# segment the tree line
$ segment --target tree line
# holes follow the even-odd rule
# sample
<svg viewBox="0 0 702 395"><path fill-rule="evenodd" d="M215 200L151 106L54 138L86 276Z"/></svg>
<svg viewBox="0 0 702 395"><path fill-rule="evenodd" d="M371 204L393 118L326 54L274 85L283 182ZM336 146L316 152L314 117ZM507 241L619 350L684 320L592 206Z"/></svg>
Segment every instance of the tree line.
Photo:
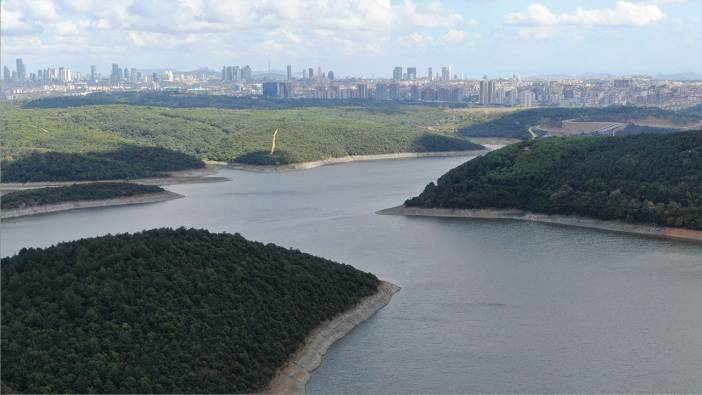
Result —
<svg viewBox="0 0 702 395"><path fill-rule="evenodd" d="M702 230L702 132L693 131L665 134L647 134L618 137L590 137L552 138L524 142L506 147L465 163L442 176L436 184L430 183L420 195L406 201L407 206L451 208L513 208L551 214L573 214L604 219L646 223Z"/></svg>
<svg viewBox="0 0 702 395"><path fill-rule="evenodd" d="M238 234L214 233L202 230L180 228L151 230L132 234L111 235L61 243L51 247L22 249L17 255L2 259L2 381L4 390L26 393L250 393L262 390L313 329L376 292L379 282L376 277L345 265L290 249L246 240Z"/></svg>
<svg viewBox="0 0 702 395"><path fill-rule="evenodd" d="M0 204L0 208L5 209L14 209L53 204L72 201L87 200L101 200L122 197L126 197L164 192L164 189L157 186L145 185L129 183L89 183L87 184L76 184L68 186L42 188L14 191L3 195Z"/></svg>

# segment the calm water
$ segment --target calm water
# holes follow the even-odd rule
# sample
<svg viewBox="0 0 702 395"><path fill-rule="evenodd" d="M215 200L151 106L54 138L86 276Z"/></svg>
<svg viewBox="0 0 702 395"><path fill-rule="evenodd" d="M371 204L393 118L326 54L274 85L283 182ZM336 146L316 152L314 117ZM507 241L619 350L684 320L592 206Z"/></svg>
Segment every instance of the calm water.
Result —
<svg viewBox="0 0 702 395"><path fill-rule="evenodd" d="M12 254L25 246L46 246L62 240L163 226L191 226L240 233L249 238L289 246L357 266L404 287L391 304L330 349L321 368L314 375L307 389L313 393L601 392L702 392L702 245L543 224L502 221L413 218L374 215L376 210L395 205L418 192L429 181L462 162L465 158L429 158L415 160L355 163L294 172L261 174L227 170L221 172L234 180L227 183L171 186L172 190L188 196L175 201L139 206L82 210L6 221L2 225L2 256Z"/></svg>

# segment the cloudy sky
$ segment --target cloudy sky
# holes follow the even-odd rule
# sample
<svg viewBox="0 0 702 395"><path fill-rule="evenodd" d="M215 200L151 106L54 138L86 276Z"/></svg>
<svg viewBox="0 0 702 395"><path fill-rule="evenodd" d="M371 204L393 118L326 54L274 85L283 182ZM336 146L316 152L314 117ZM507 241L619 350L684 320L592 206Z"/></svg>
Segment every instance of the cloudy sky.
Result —
<svg viewBox="0 0 702 395"><path fill-rule="evenodd" d="M223 65L249 64L256 70L265 70L270 59L272 69L282 69L290 62L296 71L309 66L334 70L337 75L390 76L394 65L417 66L422 76L430 66L452 65L454 72L462 72L471 77L568 73L603 72L624 74L645 73L702 72L702 0L397 0L99 0L2 0L2 63L12 66L16 57L22 57L31 73L42 67L67 66L79 71L87 71L92 63L105 73L112 62L131 67L189 70L199 67L218 69Z"/></svg>

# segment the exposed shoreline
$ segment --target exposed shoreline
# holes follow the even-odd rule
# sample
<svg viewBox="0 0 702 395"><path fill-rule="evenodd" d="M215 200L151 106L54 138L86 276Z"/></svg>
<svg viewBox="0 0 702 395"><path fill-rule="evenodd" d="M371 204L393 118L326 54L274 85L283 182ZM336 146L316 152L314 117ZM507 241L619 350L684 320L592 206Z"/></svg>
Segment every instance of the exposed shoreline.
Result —
<svg viewBox="0 0 702 395"><path fill-rule="evenodd" d="M208 168L196 169L168 172L164 173L167 176L159 177L143 178L130 180L124 179L103 180L89 181L53 181L37 182L15 183L0 183L0 191L5 192L9 192L17 190L23 190L49 187L68 186L75 184L102 183L114 183L118 182L160 186L181 184L204 183L221 182L230 181L230 179L225 177L211 177L218 172Z"/></svg>
<svg viewBox="0 0 702 395"><path fill-rule="evenodd" d="M394 160L420 158L427 157L448 157L471 156L478 156L486 153L494 148L486 147L488 149L456 151L416 152L391 153L385 154L359 155L355 155L340 157L336 157L315 161L302 162L280 165L257 165L232 162L225 165L228 168L248 171L261 172L269 172L299 170L310 169L330 165L361 161L388 160ZM216 162L207 162L211 164Z"/></svg>
<svg viewBox="0 0 702 395"><path fill-rule="evenodd" d="M378 311L389 303L393 295L399 291L401 287L381 280L376 293L362 300L355 306L331 320L322 324L307 336L303 346L294 354L282 369L278 372L269 385L265 393L282 394L306 394L306 385L309 380L311 373L321 365L323 355L327 352L330 346L350 332L358 325L371 317Z"/></svg>
<svg viewBox="0 0 702 395"><path fill-rule="evenodd" d="M687 240L702 242L702 231L679 228L598 219L578 216L562 215L555 215L535 213L514 209L459 209L425 208L398 206L375 212L378 214L387 215L419 216L465 218L498 219L507 219L538 222L605 230L626 233L651 236Z"/></svg>
<svg viewBox="0 0 702 395"><path fill-rule="evenodd" d="M45 205L3 210L0 211L0 218L3 219L15 218L34 215L51 213L76 209L102 207L152 203L166 201L180 198L184 196L167 190L163 192L115 198L95 200L85 200L71 201Z"/></svg>

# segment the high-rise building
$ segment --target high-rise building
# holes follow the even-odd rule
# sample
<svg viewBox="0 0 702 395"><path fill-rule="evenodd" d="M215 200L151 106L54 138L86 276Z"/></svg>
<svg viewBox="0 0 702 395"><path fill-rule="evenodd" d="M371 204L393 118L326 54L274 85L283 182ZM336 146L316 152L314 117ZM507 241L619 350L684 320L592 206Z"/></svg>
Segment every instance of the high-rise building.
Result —
<svg viewBox="0 0 702 395"><path fill-rule="evenodd" d="M488 95L488 82L487 78L484 78L484 79L480 81L479 102L481 105L485 105L489 104Z"/></svg>
<svg viewBox="0 0 702 395"><path fill-rule="evenodd" d="M450 78L450 71L448 67L444 66L443 65L441 72L441 79L444 80L449 80Z"/></svg>
<svg viewBox="0 0 702 395"><path fill-rule="evenodd" d="M290 64L288 64L287 67L287 75L286 73L287 79L288 81L292 80L292 69Z"/></svg>
<svg viewBox="0 0 702 395"><path fill-rule="evenodd" d="M309 78L307 69L303 69L302 74L302 78L305 80Z"/></svg>
<svg viewBox="0 0 702 395"><path fill-rule="evenodd" d="M417 78L417 74L416 67L408 67L407 70L407 79L410 80L416 80Z"/></svg>
<svg viewBox="0 0 702 395"><path fill-rule="evenodd" d="M369 97L368 94L368 85L366 84L358 84L357 87L357 98L362 99L366 99Z"/></svg>
<svg viewBox="0 0 702 395"><path fill-rule="evenodd" d="M248 65L247 65L243 67L241 73L241 79L245 81L249 81L252 80L252 70L250 66Z"/></svg>
<svg viewBox="0 0 702 395"><path fill-rule="evenodd" d="M110 78L110 82L113 83L118 83L122 78L121 74L122 72L118 64L114 63L113 62Z"/></svg>
<svg viewBox="0 0 702 395"><path fill-rule="evenodd" d="M58 76L58 80L61 82L66 82L66 72L64 67L59 67Z"/></svg>
<svg viewBox="0 0 702 395"><path fill-rule="evenodd" d="M393 73L393 80L398 81L402 79L403 71L403 70L401 66L398 66L394 68Z"/></svg>
<svg viewBox="0 0 702 395"><path fill-rule="evenodd" d="M394 100L398 100L400 97L400 85L396 83L394 83L389 85L389 95L390 99Z"/></svg>
<svg viewBox="0 0 702 395"><path fill-rule="evenodd" d="M137 71L135 68L131 68L130 70L129 79L130 82L137 82Z"/></svg>
<svg viewBox="0 0 702 395"><path fill-rule="evenodd" d="M428 69L427 78L430 82L433 78L433 72L432 67L429 67Z"/></svg>
<svg viewBox="0 0 702 395"><path fill-rule="evenodd" d="M310 79L314 79L314 70L311 66L309 69L308 67L308 78Z"/></svg>
<svg viewBox="0 0 702 395"><path fill-rule="evenodd" d="M3 69L3 79L5 82L9 82L11 79L12 74L11 73L10 69L6 66L4 66Z"/></svg>
<svg viewBox="0 0 702 395"><path fill-rule="evenodd" d="M123 78L125 81L129 81L130 77L130 73L128 68L126 66L123 70Z"/></svg>
<svg viewBox="0 0 702 395"><path fill-rule="evenodd" d="M95 82L97 80L97 76L96 67L95 65L91 65L90 68L90 77L91 81Z"/></svg>
<svg viewBox="0 0 702 395"><path fill-rule="evenodd" d="M327 74L327 78L331 81L333 81L335 78L334 72L330 70Z"/></svg>
<svg viewBox="0 0 702 395"><path fill-rule="evenodd" d="M452 68L450 65L448 66L447 67L448 78L446 79L450 80L453 79Z"/></svg>
<svg viewBox="0 0 702 395"><path fill-rule="evenodd" d="M17 80L20 81L24 81L26 78L26 69L22 59L17 57L16 62L16 66Z"/></svg>

